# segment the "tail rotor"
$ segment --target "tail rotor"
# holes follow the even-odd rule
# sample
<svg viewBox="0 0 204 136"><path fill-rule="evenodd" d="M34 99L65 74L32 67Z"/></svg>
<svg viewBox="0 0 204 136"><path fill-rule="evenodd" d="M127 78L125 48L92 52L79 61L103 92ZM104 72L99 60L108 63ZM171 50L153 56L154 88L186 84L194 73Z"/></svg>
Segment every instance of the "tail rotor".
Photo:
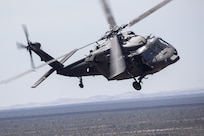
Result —
<svg viewBox="0 0 204 136"><path fill-rule="evenodd" d="M28 29L27 29L26 25L22 25L23 30L27 41L27 45L25 45L21 43L17 42L16 44L18 49L27 49L28 53L29 52L31 64L31 68L34 69L35 69L34 60L33 61L32 50L32 46L36 45L32 43L29 37Z"/></svg>

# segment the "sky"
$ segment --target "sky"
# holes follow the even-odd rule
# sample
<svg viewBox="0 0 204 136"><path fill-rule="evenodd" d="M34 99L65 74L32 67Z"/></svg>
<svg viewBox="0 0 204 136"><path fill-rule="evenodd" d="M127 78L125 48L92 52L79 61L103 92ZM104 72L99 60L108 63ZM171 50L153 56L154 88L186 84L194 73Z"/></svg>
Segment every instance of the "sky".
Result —
<svg viewBox="0 0 204 136"><path fill-rule="evenodd" d="M108 25L99 0L57 0L20 0L16 1L10 0L1 0L0 9L0 64L0 81L12 77L30 69L30 62L29 53L25 50L18 51L16 47L16 41L26 43L26 41L21 25L26 24L29 31L31 42L41 42L42 49L54 57L58 57L75 49L98 40L108 29ZM129 30L133 31L137 34L145 36L151 34L162 38L173 45L177 49L181 59L176 63L168 67L160 72L153 75L149 75L147 80L143 80L142 90L138 93L150 94L153 93L204 88L204 71L204 41L204 15L203 0L173 0L172 2L132 27L125 30ZM107 81L103 76L87 77L83 78L85 88L82 89L78 87L79 82L79 78L64 77L59 75L53 74L36 89L30 88L44 73L50 69L48 65L8 84L0 86L0 108L14 105L32 103L40 103L47 102L62 98L86 98L98 95L110 95L112 96L129 92L136 92L132 86L133 79L118 81ZM163 0L156 0L152 1L146 0L109 0L112 11L116 21L119 26L127 23L158 3ZM94 44L92 47L77 52L71 59L66 62L67 65L75 61L88 55L90 49L94 48ZM37 55L34 55L35 65L43 64Z"/></svg>

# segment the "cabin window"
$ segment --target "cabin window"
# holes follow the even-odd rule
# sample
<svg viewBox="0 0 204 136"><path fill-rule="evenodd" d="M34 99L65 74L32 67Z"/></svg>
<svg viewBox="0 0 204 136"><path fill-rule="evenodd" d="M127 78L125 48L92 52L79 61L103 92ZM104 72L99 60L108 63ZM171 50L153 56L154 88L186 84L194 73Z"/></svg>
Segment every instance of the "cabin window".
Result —
<svg viewBox="0 0 204 136"><path fill-rule="evenodd" d="M153 60L153 59L155 55L154 50L153 52L150 48L144 52L143 56L145 60L149 61Z"/></svg>

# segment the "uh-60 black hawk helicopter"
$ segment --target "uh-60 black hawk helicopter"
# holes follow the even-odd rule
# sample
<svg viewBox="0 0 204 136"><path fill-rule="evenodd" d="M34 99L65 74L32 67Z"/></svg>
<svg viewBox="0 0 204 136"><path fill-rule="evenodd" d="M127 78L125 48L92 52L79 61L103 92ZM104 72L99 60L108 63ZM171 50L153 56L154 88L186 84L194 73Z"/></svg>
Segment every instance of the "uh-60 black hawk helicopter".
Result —
<svg viewBox="0 0 204 136"><path fill-rule="evenodd" d="M32 89L36 87L55 71L60 75L74 77L78 77L80 80L79 86L82 88L84 87L82 80L82 76L90 76L101 75L110 80L115 80L134 79L133 86L136 90L141 90L141 83L143 78L150 74L153 74L178 61L179 57L176 50L173 46L162 39L158 37L150 36L145 37L138 35L131 31L126 32L122 32L122 30L129 26L130 27L143 19L154 12L168 3L173 0L165 0L160 3L127 24L118 27L112 14L109 6L106 0L101 0L102 5L104 9L107 20L110 26L110 30L105 33L105 35L95 42L96 48L90 51L89 55L67 66L64 66L63 63L69 59L74 53L83 48L94 43L92 43L78 49L76 49L65 55L61 61L58 61L49 55L41 49L41 43L32 43L29 39L28 31L25 25L23 27L26 37L28 45L26 46L17 42L18 48L26 48L30 54L32 67L35 69L32 56L32 52L36 53L42 60L52 67L49 71L42 76L32 87Z"/></svg>

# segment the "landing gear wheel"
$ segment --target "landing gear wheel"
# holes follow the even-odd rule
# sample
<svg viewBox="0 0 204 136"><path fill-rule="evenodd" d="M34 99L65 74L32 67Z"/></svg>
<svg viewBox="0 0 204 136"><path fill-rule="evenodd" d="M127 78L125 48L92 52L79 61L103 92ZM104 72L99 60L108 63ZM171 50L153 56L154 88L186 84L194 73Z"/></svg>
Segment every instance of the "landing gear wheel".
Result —
<svg viewBox="0 0 204 136"><path fill-rule="evenodd" d="M80 88L84 88L84 86L81 82L79 85Z"/></svg>
<svg viewBox="0 0 204 136"><path fill-rule="evenodd" d="M132 83L134 84L132 84L135 89L139 91L140 89L141 91L142 86L141 88L140 82L139 84L136 80L135 82Z"/></svg>

